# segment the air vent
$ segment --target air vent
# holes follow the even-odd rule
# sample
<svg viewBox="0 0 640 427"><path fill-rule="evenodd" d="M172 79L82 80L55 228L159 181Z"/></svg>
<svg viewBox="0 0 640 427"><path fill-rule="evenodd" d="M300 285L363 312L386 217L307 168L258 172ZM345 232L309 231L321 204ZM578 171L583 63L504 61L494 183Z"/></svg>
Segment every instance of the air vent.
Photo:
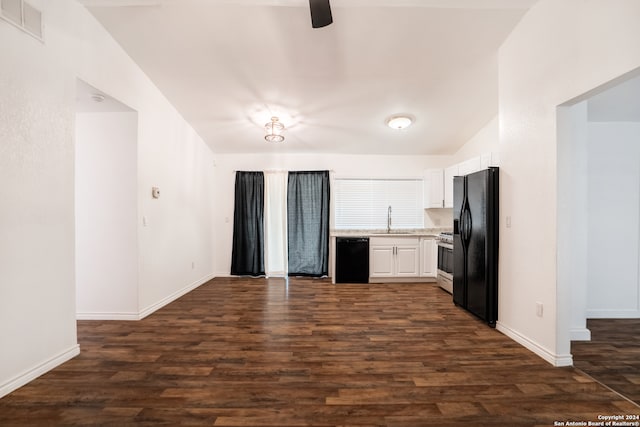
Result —
<svg viewBox="0 0 640 427"><path fill-rule="evenodd" d="M2 16L13 23L22 26L22 0L0 0L0 9L2 13Z"/></svg>
<svg viewBox="0 0 640 427"><path fill-rule="evenodd" d="M42 12L23 0L0 0L0 17L41 41L43 41L42 20Z"/></svg>

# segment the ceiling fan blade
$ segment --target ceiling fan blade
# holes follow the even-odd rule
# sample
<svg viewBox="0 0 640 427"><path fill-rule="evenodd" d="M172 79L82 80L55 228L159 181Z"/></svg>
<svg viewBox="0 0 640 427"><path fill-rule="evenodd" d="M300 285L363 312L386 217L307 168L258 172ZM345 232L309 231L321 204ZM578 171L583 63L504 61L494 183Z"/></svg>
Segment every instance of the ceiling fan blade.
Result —
<svg viewBox="0 0 640 427"><path fill-rule="evenodd" d="M333 22L330 4L329 0L309 0L311 13L312 25L313 28L319 28L327 26Z"/></svg>

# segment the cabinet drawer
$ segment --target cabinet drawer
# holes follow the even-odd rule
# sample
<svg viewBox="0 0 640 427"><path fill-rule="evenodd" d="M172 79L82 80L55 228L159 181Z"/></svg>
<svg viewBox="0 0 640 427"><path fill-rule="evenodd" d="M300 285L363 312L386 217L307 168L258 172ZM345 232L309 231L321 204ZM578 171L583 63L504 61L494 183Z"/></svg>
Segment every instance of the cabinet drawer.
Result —
<svg viewBox="0 0 640 427"><path fill-rule="evenodd" d="M419 237L409 236L388 236L390 237L382 236L376 236L370 238L370 246L378 245L387 246L419 246Z"/></svg>

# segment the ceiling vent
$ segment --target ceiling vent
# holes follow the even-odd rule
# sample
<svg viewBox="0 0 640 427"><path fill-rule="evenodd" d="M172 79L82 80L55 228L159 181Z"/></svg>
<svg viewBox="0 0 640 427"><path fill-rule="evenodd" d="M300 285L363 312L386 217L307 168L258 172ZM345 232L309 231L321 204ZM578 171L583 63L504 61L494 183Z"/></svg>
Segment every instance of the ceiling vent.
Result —
<svg viewBox="0 0 640 427"><path fill-rule="evenodd" d="M42 18L42 12L23 0L0 0L0 17L41 41L43 41Z"/></svg>

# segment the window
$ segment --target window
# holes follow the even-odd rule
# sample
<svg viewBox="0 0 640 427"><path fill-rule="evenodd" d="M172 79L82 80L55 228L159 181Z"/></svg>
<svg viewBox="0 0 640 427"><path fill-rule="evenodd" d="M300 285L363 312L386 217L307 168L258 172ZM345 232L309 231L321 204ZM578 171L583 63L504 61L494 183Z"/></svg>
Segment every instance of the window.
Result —
<svg viewBox="0 0 640 427"><path fill-rule="evenodd" d="M419 179L335 179L335 229L387 229L387 207L391 206L392 229L424 228L423 194L423 181Z"/></svg>

